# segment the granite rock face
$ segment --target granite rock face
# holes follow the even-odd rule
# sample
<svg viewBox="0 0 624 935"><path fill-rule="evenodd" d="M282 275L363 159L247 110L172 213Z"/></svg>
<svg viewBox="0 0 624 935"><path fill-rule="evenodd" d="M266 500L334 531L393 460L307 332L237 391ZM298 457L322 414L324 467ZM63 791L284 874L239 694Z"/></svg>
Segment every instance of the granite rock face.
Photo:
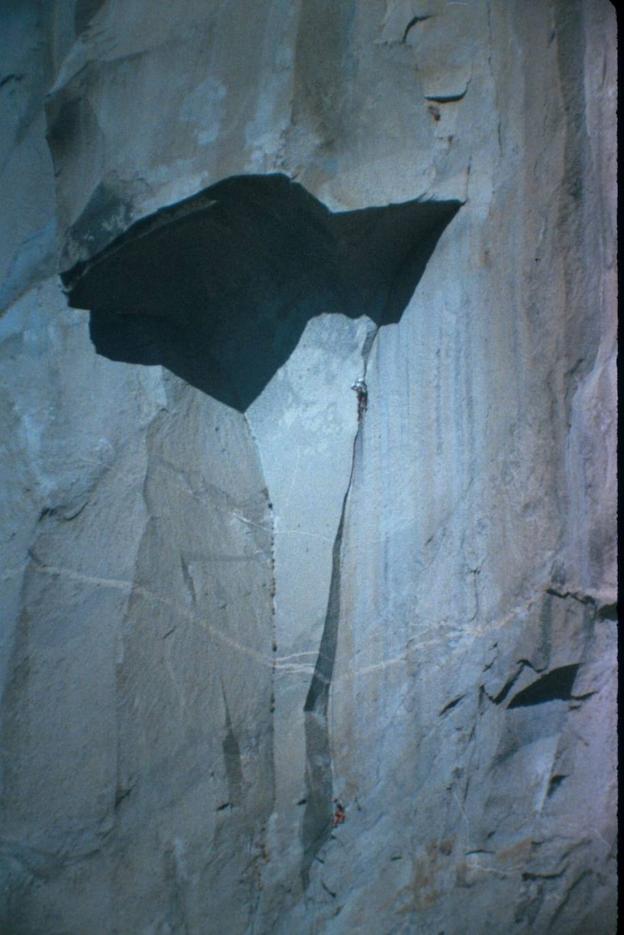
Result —
<svg viewBox="0 0 624 935"><path fill-rule="evenodd" d="M615 930L616 669L615 416L615 17L608 0L545 0L520 6L503 0L187 1L157 7L144 0L71 0L6 2L1 17L2 192L0 361L1 741L0 929L14 935L291 933L611 935ZM188 233L174 243L161 237L180 222ZM440 213L435 231L421 225L426 210ZM359 378L367 383L366 407L351 388ZM334 827L335 798L344 806L345 820Z"/></svg>

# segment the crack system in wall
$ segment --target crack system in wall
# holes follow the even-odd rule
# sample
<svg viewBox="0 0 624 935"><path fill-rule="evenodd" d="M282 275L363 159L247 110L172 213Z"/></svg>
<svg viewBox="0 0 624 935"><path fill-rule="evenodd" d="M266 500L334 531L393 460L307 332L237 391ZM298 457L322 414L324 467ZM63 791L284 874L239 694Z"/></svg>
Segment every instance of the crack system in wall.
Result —
<svg viewBox="0 0 624 935"><path fill-rule="evenodd" d="M275 725L274 716L276 703L275 694L277 650L276 607L275 521L274 509L262 458L261 447L255 434L248 414L243 414L245 425L254 448L264 485L263 492L266 502L267 517L270 523L270 602L271 624L270 635L271 641L270 710L270 805L267 818L258 829L255 841L256 857L250 862L251 874L255 893L250 901L248 916L248 924L252 933L255 927L263 890L262 867L269 859L268 825L270 817L275 812L276 802Z"/></svg>
<svg viewBox="0 0 624 935"><path fill-rule="evenodd" d="M332 549L330 586L322 634L314 672L304 705L306 807L302 818L302 884L307 886L310 865L331 828L333 783L327 708L337 646L341 582L341 548L348 502L362 440L362 428L367 398L366 363L379 326L399 322L443 230L461 206L459 201L416 201L333 214L302 187L282 175L233 177L140 221L90 259L62 274L71 306L90 309L90 334L98 353L115 360L167 367L189 384L244 414L257 454L261 455L247 418L247 410L291 356L310 319L327 315L328 309L356 320L366 315L376 327L367 335L362 351L364 373L356 375L358 426L353 440L350 471ZM235 745L230 730L224 750L228 771L230 801L240 796ZM273 542L271 560L273 627L271 635L273 660L271 715L275 706L275 558ZM267 491L267 502L274 528L271 494ZM275 776L272 792L275 811Z"/></svg>
<svg viewBox="0 0 624 935"><path fill-rule="evenodd" d="M305 775L306 787L306 802L302 826L303 855L301 873L302 884L305 890L309 882L309 873L312 862L330 833L333 809L333 773L328 715L329 699L335 662L340 615L341 587L341 554L346 514L362 440L363 421L367 402L366 376L368 359L372 345L378 332L377 328L368 334L362 350L363 376L358 382L365 389L364 404L358 388L358 423L353 442L350 472L332 550L332 566L328 599L323 631L314 672L304 707L304 722L306 753Z"/></svg>

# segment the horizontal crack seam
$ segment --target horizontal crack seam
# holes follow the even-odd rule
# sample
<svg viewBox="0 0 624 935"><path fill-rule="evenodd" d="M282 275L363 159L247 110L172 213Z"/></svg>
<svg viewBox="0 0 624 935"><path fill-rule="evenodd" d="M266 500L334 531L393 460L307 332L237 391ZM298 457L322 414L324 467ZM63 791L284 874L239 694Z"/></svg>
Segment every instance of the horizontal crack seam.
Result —
<svg viewBox="0 0 624 935"><path fill-rule="evenodd" d="M204 628L219 641L233 649L237 650L257 662L272 667L274 661L268 659L260 653L235 641L176 603L128 580L93 576L55 566L45 565L31 555L36 570L40 573L52 576L66 577L75 581L135 593L144 598L167 606L191 622ZM409 650L396 656L356 669L348 670L333 678L334 685L377 672L402 663L415 650L444 645L447 641L441 637L410 643ZM311 664L288 662L295 657L307 655L316 658L319 656L311 650L300 654L293 654L275 659L275 668L281 671L308 674L314 672L315 667ZM512 624L520 611L516 610L487 627L479 627L469 633L471 637L483 636ZM28 566L25 565L2 576L2 580L25 571ZM529 609L541 596L541 594L527 602ZM323 677L320 672L316 674L320 681Z"/></svg>

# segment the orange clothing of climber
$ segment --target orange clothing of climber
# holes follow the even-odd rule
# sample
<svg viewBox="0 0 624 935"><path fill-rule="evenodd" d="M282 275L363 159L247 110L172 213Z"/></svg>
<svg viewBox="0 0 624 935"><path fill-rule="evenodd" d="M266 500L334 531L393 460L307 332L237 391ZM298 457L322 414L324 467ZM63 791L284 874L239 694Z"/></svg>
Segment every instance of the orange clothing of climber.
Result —
<svg viewBox="0 0 624 935"><path fill-rule="evenodd" d="M334 800L335 808L334 813L332 817L332 827L336 827L341 824L346 820L346 812L343 805L338 799Z"/></svg>

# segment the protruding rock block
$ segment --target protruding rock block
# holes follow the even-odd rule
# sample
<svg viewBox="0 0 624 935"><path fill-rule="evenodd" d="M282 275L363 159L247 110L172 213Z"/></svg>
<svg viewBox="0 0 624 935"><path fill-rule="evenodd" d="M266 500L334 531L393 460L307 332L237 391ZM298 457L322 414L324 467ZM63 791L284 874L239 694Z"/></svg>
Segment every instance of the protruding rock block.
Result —
<svg viewBox="0 0 624 935"><path fill-rule="evenodd" d="M243 412L290 355L310 318L332 311L356 318L366 314L379 325L398 321L409 300L442 231L461 205L457 200L414 202L334 214L300 185L278 175L232 177L140 221L88 262L79 263L63 275L71 306L91 310L91 337L99 353L113 360L152 365L161 363L191 384Z"/></svg>

